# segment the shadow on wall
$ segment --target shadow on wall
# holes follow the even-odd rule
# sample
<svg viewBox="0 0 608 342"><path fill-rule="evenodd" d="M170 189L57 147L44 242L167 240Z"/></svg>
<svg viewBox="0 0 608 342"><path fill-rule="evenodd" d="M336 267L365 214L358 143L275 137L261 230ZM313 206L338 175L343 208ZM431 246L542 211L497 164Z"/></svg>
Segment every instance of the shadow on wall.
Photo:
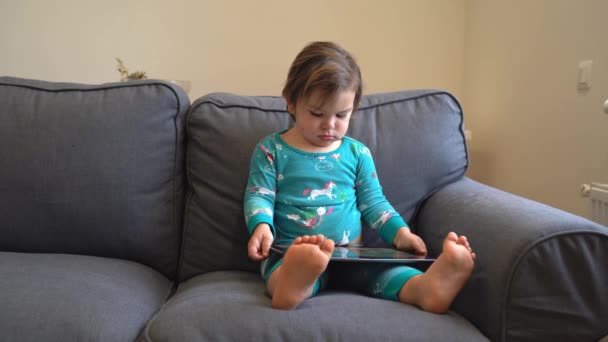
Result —
<svg viewBox="0 0 608 342"><path fill-rule="evenodd" d="M491 155L487 153L487 151L478 150L469 144L468 148L469 150L469 166L467 171L466 176L479 182L486 184L492 184L493 180L492 177L494 173L492 168L493 162Z"/></svg>

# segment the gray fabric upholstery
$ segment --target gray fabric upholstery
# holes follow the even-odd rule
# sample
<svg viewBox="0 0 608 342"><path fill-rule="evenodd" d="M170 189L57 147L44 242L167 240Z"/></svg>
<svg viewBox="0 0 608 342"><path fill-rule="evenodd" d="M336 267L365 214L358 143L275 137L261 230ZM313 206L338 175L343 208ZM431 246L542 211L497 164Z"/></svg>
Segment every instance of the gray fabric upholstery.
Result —
<svg viewBox="0 0 608 342"><path fill-rule="evenodd" d="M457 314L451 312L445 315L431 314L408 305L342 292L328 292L308 300L295 311L273 310L270 306L270 302L259 275L240 271L220 271L197 276L181 284L176 293L146 328L140 341L422 341L487 341L476 328Z"/></svg>
<svg viewBox="0 0 608 342"><path fill-rule="evenodd" d="M608 230L586 219L495 189L466 178L441 190L424 202L415 225L431 251L438 252L446 233L453 229L467 235L477 254L476 266L471 279L451 307L468 319L494 341L596 341L608 333Z"/></svg>
<svg viewBox="0 0 608 342"><path fill-rule="evenodd" d="M256 143L267 134L289 127L291 120L281 97L251 97L222 93L203 96L194 103L187 119L188 134L187 171L191 190L186 207L185 230L180 281L201 273L219 270L257 270L257 266L247 259L246 246L248 236L243 217L242 200L247 178L251 154ZM366 144L372 150L380 180L387 198L406 220L412 217L418 203L439 188L462 177L467 167L467 152L462 131L462 112L458 103L452 96L444 92L428 90L365 95L362 99L360 108L352 120L349 131L350 136ZM380 238L368 229L363 231L365 243L369 246L381 245Z"/></svg>
<svg viewBox="0 0 608 342"><path fill-rule="evenodd" d="M90 85L48 82L0 77L0 221L3 229L0 238L0 251L83 254L134 260L153 267L169 277L176 276L183 210L184 158L183 118L189 106L189 100L181 89L166 82L151 81Z"/></svg>
<svg viewBox="0 0 608 342"><path fill-rule="evenodd" d="M141 341L241 340L431 340L466 341L485 340L508 341L597 340L608 334L608 230L585 219L493 189L463 177L468 162L462 129L462 112L456 100L445 92L426 90L366 95L348 133L371 148L386 196L436 255L448 230L467 234L478 255L474 273L446 316L430 314L410 306L345 292L325 291L290 312L272 310L256 265L246 258L247 233L243 219L242 200L253 146L266 134L289 127L291 121L281 98L211 94L196 101L185 120L189 101L181 88L155 80L99 85L56 83L0 77L0 339L10 341L131 341L138 336ZM379 238L366 229L365 243L378 246ZM175 278L182 281L175 295L167 301ZM186 207L182 198L189 181ZM189 137L186 145L185 123Z"/></svg>
<svg viewBox="0 0 608 342"><path fill-rule="evenodd" d="M96 257L58 254L36 254L0 252L0 340L25 342L30 341L133 341L147 322L167 298L171 289L170 281L153 269L130 261Z"/></svg>

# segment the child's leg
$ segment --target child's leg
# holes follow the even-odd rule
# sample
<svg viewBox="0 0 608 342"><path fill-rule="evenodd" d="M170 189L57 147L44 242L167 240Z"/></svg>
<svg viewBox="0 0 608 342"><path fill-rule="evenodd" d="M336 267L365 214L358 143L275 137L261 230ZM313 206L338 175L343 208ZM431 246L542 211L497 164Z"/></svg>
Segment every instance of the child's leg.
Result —
<svg viewBox="0 0 608 342"><path fill-rule="evenodd" d="M272 297L272 304L273 308L282 309L294 309L304 300L313 294L315 284L317 280L326 269L334 248L334 242L321 236L306 236L297 238L287 251L280 266L276 267L268 279L267 285L269 293Z"/></svg>
<svg viewBox="0 0 608 342"><path fill-rule="evenodd" d="M413 277L403 285L398 295L399 300L402 302L419 306L424 310L437 313L443 313L447 312L452 302L456 296L464 286L471 274L474 266L475 255L472 251L465 236L458 237L455 233L450 232L444 241L442 253L424 274Z"/></svg>
<svg viewBox="0 0 608 342"><path fill-rule="evenodd" d="M394 301L399 301L398 294L405 283L412 277L422 274L423 272L415 268L387 263L343 263L335 264L331 267L330 287L341 290L348 290L353 291L377 298Z"/></svg>

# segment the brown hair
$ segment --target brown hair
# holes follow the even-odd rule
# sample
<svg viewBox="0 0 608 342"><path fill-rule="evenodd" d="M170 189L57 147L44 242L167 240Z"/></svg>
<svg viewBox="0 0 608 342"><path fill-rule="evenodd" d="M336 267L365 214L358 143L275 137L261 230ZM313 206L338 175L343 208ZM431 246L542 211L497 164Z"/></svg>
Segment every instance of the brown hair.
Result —
<svg viewBox="0 0 608 342"><path fill-rule="evenodd" d="M332 100L342 91L355 90L355 96L353 106L353 113L357 110L362 93L362 81L360 69L352 55L337 44L332 42L313 42L306 45L296 57L289 70L287 79L282 94L287 101L295 105L299 99L310 96L314 90L320 90L322 94L321 102L325 103Z"/></svg>

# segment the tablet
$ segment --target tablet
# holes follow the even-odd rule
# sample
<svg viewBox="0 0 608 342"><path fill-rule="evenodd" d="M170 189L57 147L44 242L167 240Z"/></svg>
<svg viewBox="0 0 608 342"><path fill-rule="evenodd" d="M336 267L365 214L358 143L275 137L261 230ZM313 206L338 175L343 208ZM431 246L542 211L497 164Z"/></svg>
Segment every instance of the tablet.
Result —
<svg viewBox="0 0 608 342"><path fill-rule="evenodd" d="M432 263L436 259L428 256L422 256L390 248L361 247L341 246L336 246L332 255L331 262L374 262L397 263ZM289 245L272 245L271 250L276 253L285 254Z"/></svg>

